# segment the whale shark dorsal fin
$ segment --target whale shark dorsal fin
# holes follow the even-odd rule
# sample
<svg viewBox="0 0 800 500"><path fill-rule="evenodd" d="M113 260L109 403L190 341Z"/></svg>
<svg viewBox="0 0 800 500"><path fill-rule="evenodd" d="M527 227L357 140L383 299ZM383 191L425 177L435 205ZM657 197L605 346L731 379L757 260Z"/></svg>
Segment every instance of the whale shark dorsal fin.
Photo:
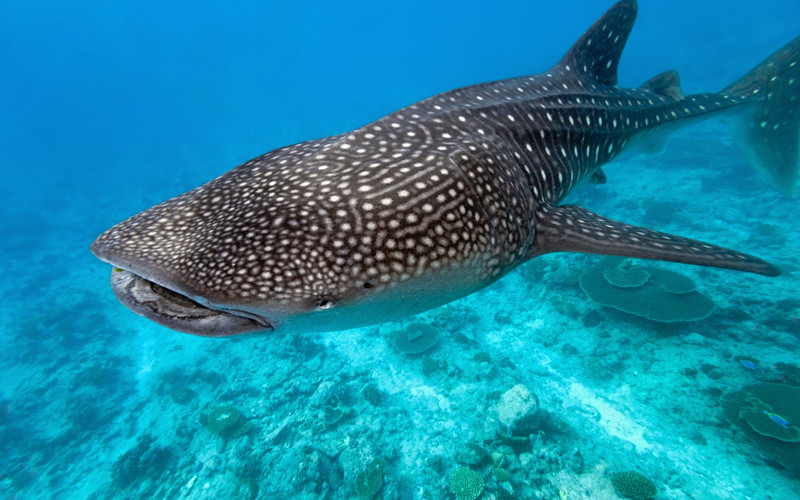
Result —
<svg viewBox="0 0 800 500"><path fill-rule="evenodd" d="M644 90L650 91L658 95L671 98L677 100L681 100L685 97L681 87L679 74L675 70L671 70L659 74L647 81L638 88Z"/></svg>
<svg viewBox="0 0 800 500"><path fill-rule="evenodd" d="M556 252L577 252L651 259L738 270L769 276L778 276L781 270L774 265L756 257L719 246L627 224L600 216L579 206L563 205L554 207L542 207L537 214L535 241L528 253L529 257Z"/></svg>
<svg viewBox="0 0 800 500"><path fill-rule="evenodd" d="M619 60L635 20L637 11L637 4L635 0L621 0L613 6L594 24L583 35L571 48L553 70L577 73L580 80L607 85L617 85L617 71Z"/></svg>

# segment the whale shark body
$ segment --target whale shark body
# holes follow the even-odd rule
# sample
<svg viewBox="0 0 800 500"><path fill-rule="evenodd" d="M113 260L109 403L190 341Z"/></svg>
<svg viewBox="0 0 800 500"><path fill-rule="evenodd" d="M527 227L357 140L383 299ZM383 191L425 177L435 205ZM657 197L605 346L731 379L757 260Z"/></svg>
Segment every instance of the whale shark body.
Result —
<svg viewBox="0 0 800 500"><path fill-rule="evenodd" d="M195 189L146 210L110 228L92 243L92 253L112 265L111 284L118 299L133 311L174 330L205 336L223 336L262 331L343 329L392 320L433 308L481 289L533 257L552 252L580 252L645 258L732 269L770 276L779 275L779 269L766 261L732 250L607 219L578 206L558 204L581 181L603 182L602 166L626 149L700 118L728 115L738 142L776 189L790 195L797 184L800 116L800 38L792 41L721 92L685 96L674 71L659 74L635 90L616 87L618 62L637 13L635 0L619 1L580 38L559 63L545 73L460 88L421 101L351 132L281 148L256 158Z"/></svg>

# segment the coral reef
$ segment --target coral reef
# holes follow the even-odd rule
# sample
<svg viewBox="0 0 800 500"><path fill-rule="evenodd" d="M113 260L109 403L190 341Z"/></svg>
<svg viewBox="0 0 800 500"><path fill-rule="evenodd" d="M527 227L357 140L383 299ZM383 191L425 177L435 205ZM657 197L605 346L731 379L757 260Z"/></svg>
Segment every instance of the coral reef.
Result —
<svg viewBox="0 0 800 500"><path fill-rule="evenodd" d="M501 482L507 482L510 480L510 476L509 472L505 469L501 467L493 467L493 474L496 479Z"/></svg>
<svg viewBox="0 0 800 500"><path fill-rule="evenodd" d="M453 472L450 482L451 490L454 494L457 500L476 500L481 494L484 487L484 481L476 472L467 467L460 467Z"/></svg>
<svg viewBox="0 0 800 500"><path fill-rule="evenodd" d="M253 426L251 422L245 418L237 408L228 404L224 404L215 407L206 415L201 415L201 421L204 421L206 428L213 434L218 435L226 440L234 439L247 434L253 430Z"/></svg>
<svg viewBox="0 0 800 500"><path fill-rule="evenodd" d="M362 391L362 395L369 404L373 406L380 406L383 401L383 394L374 383L368 383L363 387Z"/></svg>
<svg viewBox="0 0 800 500"><path fill-rule="evenodd" d="M234 494L235 498L245 500L254 500L258 495L259 489L258 484L254 478L247 476L239 477Z"/></svg>
<svg viewBox="0 0 800 500"><path fill-rule="evenodd" d="M366 469L358 474L355 481L355 490L358 497L365 499L370 499L379 491L383 484L383 474L386 466L386 462L382 457L377 457L371 461Z"/></svg>
<svg viewBox="0 0 800 500"><path fill-rule="evenodd" d="M653 498L657 495L657 490L654 483L642 474L634 471L626 471L613 474L610 479L615 490L620 496L634 500L648 500Z"/></svg>

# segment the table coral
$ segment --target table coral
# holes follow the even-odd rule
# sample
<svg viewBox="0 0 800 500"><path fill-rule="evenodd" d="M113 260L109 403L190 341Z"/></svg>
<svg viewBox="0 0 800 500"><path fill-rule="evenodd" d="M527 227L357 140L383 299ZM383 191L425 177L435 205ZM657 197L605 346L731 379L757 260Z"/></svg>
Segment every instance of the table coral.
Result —
<svg viewBox="0 0 800 500"><path fill-rule="evenodd" d="M689 278L678 273L653 267L623 266L609 269L598 267L588 269L581 277L579 282L582 289L594 302L655 321L662 322L691 321L698 320L708 317L714 308L714 302L696 290L696 284Z"/></svg>
<svg viewBox="0 0 800 500"><path fill-rule="evenodd" d="M408 354L417 354L426 351L435 345L438 341L438 331L430 325L418 323L409 324L404 330L396 331L391 337L392 345L399 351Z"/></svg>
<svg viewBox="0 0 800 500"><path fill-rule="evenodd" d="M765 383L758 383L743 387L741 390L728 393L722 397L721 405L728 421L740 428L759 449L765 459L778 464L795 473L800 473L800 440L797 432L800 422L800 387L785 384Z"/></svg>

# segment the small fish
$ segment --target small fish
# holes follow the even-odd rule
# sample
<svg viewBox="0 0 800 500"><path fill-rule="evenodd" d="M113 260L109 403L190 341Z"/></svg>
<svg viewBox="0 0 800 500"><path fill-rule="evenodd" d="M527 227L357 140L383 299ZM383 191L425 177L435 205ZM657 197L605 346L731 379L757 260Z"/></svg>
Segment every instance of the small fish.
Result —
<svg viewBox="0 0 800 500"><path fill-rule="evenodd" d="M742 359L744 360L740 360L740 363L746 368L751 370L755 370L757 367L756 363L752 361Z"/></svg>
<svg viewBox="0 0 800 500"><path fill-rule="evenodd" d="M789 429L791 424L785 419L779 415L774 413L764 411L765 414L775 423L785 429Z"/></svg>

